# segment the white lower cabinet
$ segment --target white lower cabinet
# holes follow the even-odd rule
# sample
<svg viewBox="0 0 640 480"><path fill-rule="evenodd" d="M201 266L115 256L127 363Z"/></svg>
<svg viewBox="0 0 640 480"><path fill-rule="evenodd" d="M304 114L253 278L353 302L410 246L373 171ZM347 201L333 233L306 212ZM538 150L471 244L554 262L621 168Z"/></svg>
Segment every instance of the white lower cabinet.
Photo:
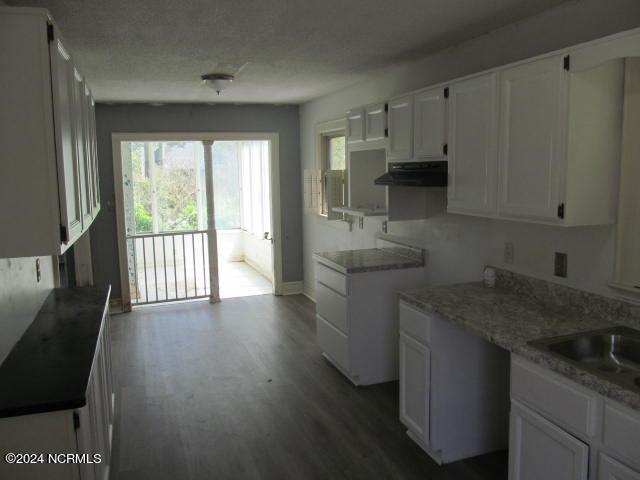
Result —
<svg viewBox="0 0 640 480"><path fill-rule="evenodd" d="M514 401L511 410L510 424L509 478L513 480L588 480L589 446L525 407Z"/></svg>
<svg viewBox="0 0 640 480"><path fill-rule="evenodd" d="M640 480L640 413L604 398L598 394L560 375L512 354L511 367L511 405L509 457L509 480Z"/></svg>
<svg viewBox="0 0 640 480"><path fill-rule="evenodd" d="M325 357L356 385L367 385L398 380L398 321L395 291L408 289L420 284L424 276L424 268L414 268L345 274L318 261L315 268L316 276L316 337Z"/></svg>
<svg viewBox="0 0 640 480"><path fill-rule="evenodd" d="M446 463L506 448L508 441L509 392L508 381L509 357L507 352L435 316L425 314L406 302L400 301L400 337L399 341L400 375L400 420L406 426L409 437L439 463Z"/></svg>
<svg viewBox="0 0 640 480"><path fill-rule="evenodd" d="M429 442L429 409L430 365L431 353L429 348L411 337L405 333L400 332L400 419L418 439L426 444Z"/></svg>

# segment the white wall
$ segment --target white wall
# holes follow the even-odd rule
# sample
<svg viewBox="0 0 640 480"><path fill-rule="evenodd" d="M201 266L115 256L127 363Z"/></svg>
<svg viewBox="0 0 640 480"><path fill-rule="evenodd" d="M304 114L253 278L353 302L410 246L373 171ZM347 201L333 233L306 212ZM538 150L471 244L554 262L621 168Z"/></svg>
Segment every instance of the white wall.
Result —
<svg viewBox="0 0 640 480"><path fill-rule="evenodd" d="M0 259L0 364L2 362L26 329L32 322L46 297L54 285L53 263L51 257L40 257L41 277L39 284L36 280L36 258Z"/></svg>
<svg viewBox="0 0 640 480"><path fill-rule="evenodd" d="M395 95L426 86L639 26L640 22L640 3L636 0L583 0L569 2L544 13L409 64L398 65L372 75L370 80L304 104L300 111L301 159L303 168L313 168L315 151L314 127L318 122L340 117L349 108L387 99ZM603 294L613 294L606 286L612 275L614 256L615 227L594 227L568 229L444 214L428 220L389 223L389 233L415 239L425 244L429 251L426 283L445 283L478 279L484 264L503 266L503 243L511 240L515 246L515 263L507 266L512 270ZM329 225L324 219L310 215L303 215L303 253L305 292L312 296L314 275L312 253L318 251L374 247L374 234L380 229L379 220L365 219L365 230L359 230L356 224L352 233ZM554 250L568 253L569 275L565 281L552 276Z"/></svg>

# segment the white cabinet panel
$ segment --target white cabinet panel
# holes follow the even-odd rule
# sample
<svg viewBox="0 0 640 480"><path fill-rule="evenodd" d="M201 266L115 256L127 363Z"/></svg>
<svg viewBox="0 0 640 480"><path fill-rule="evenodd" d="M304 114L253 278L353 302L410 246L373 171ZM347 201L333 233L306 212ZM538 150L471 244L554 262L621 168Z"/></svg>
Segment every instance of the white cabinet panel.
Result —
<svg viewBox="0 0 640 480"><path fill-rule="evenodd" d="M589 446L577 439L517 402L513 401L511 413L509 460L509 480L588 480Z"/></svg>
<svg viewBox="0 0 640 480"><path fill-rule="evenodd" d="M75 104L76 86L74 71L70 56L59 38L50 43L50 50L53 102L56 141L58 177L59 181L58 186L61 210L62 238L63 243L71 242L82 233L82 213L80 199L80 182L81 174L75 146L76 141L74 120L76 112Z"/></svg>
<svg viewBox="0 0 640 480"><path fill-rule="evenodd" d="M369 141L372 140L379 140L385 138L386 134L387 121L386 120L386 111L387 105L383 103L371 105L366 107L365 112L366 117L365 120L366 129L365 136L365 140Z"/></svg>
<svg viewBox="0 0 640 480"><path fill-rule="evenodd" d="M604 454L600 454L597 480L640 480L640 472L632 470L628 467Z"/></svg>
<svg viewBox="0 0 640 480"><path fill-rule="evenodd" d="M408 427L415 436L425 444L429 444L429 406L430 366L431 356L429 348L404 333L400 331L400 419L404 425Z"/></svg>
<svg viewBox="0 0 640 480"><path fill-rule="evenodd" d="M388 150L388 158L391 160L410 160L412 156L413 130L413 100L412 96L408 95L403 97L397 98L389 101L388 106L389 141Z"/></svg>
<svg viewBox="0 0 640 480"><path fill-rule="evenodd" d="M560 55L506 69L500 72L500 97L501 101L500 136L500 183L498 209L501 216L557 221L562 192L560 190L564 173L563 164L564 121L566 112L566 89L567 75L563 68L563 59Z"/></svg>
<svg viewBox="0 0 640 480"><path fill-rule="evenodd" d="M316 331L318 344L329 358L340 368L345 372L350 372L350 367L348 341L347 336L319 315L316 315Z"/></svg>
<svg viewBox="0 0 640 480"><path fill-rule="evenodd" d="M364 108L357 108L347 112L347 143L358 143L364 141L365 127L365 123Z"/></svg>
<svg viewBox="0 0 640 480"><path fill-rule="evenodd" d="M316 312L326 320L345 334L348 334L348 313L347 298L331 289L319 282L316 282Z"/></svg>
<svg viewBox="0 0 640 480"><path fill-rule="evenodd" d="M80 183L80 201L83 226L91 223L91 212L92 198L91 185L92 167L89 156L88 119L89 111L86 99L86 86L84 81L78 71L74 69L74 80L75 82L73 102L74 108L74 134L76 153L79 167Z"/></svg>
<svg viewBox="0 0 640 480"><path fill-rule="evenodd" d="M449 124L448 157L449 165L448 210L453 212L494 214L496 210L497 166L497 120L498 116L497 91L497 74L493 73L451 85L449 99Z"/></svg>
<svg viewBox="0 0 640 480"><path fill-rule="evenodd" d="M635 411L630 410L612 402L606 402L604 410L603 443L613 452L615 452L615 456L625 461L635 468L640 468L640 415Z"/></svg>
<svg viewBox="0 0 640 480"><path fill-rule="evenodd" d="M446 140L445 132L446 126L446 111L445 88L437 88L425 91L415 95L414 100L413 151L415 157L424 158L440 158L445 156L444 147Z"/></svg>

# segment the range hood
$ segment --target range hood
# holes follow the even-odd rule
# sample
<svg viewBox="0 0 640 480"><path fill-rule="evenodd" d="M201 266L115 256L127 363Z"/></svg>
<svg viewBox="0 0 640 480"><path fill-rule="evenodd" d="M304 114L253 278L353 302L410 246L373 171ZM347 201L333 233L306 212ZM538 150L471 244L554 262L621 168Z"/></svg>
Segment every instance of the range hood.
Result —
<svg viewBox="0 0 640 480"><path fill-rule="evenodd" d="M447 186L448 168L448 163L445 161L429 161L425 162L413 162L389 163L388 172L374 180L375 185L400 186L431 187L438 187Z"/></svg>

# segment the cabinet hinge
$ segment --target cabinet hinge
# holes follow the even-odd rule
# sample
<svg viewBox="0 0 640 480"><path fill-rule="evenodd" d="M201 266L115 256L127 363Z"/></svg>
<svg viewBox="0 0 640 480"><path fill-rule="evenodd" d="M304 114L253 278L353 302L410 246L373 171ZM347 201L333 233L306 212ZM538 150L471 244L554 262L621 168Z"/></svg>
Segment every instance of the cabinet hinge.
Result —
<svg viewBox="0 0 640 480"><path fill-rule="evenodd" d="M61 241L66 244L69 240L67 227L63 225L60 225L60 233Z"/></svg>
<svg viewBox="0 0 640 480"><path fill-rule="evenodd" d="M384 110L386 112L388 112L388 103L385 103Z"/></svg>
<svg viewBox="0 0 640 480"><path fill-rule="evenodd" d="M74 429L77 430L80 428L80 417L78 412L74 410L73 415L73 421Z"/></svg>
<svg viewBox="0 0 640 480"><path fill-rule="evenodd" d="M51 23L47 23L47 36L48 42L53 42L54 40L54 28L52 24Z"/></svg>
<svg viewBox="0 0 640 480"><path fill-rule="evenodd" d="M385 137L388 137L389 135L389 129L387 128L385 128L384 133Z"/></svg>
<svg viewBox="0 0 640 480"><path fill-rule="evenodd" d="M449 98L449 87L446 87L444 90L444 98Z"/></svg>
<svg viewBox="0 0 640 480"><path fill-rule="evenodd" d="M448 144L444 144L443 147L443 155L448 155Z"/></svg>
<svg viewBox="0 0 640 480"><path fill-rule="evenodd" d="M566 204L562 203L558 205L557 214L557 215L560 219L564 219L565 215L565 205Z"/></svg>
<svg viewBox="0 0 640 480"><path fill-rule="evenodd" d="M563 66L564 70L570 70L570 55L566 55L563 60Z"/></svg>

